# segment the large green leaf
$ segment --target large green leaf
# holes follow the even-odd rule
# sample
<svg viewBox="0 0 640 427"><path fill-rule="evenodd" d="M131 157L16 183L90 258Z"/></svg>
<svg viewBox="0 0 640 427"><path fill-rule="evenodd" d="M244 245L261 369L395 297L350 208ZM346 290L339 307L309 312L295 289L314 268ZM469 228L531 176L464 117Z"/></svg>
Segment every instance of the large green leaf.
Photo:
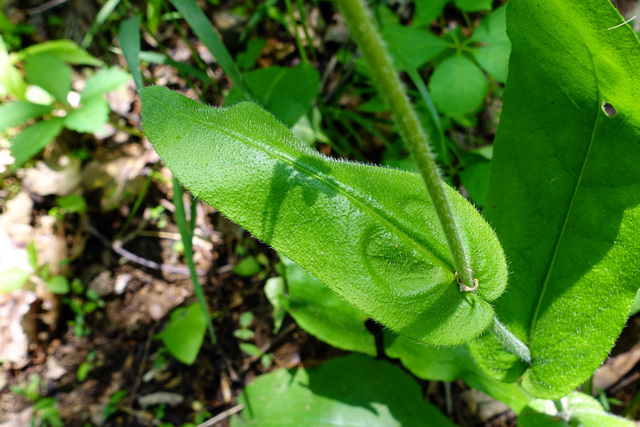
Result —
<svg viewBox="0 0 640 427"><path fill-rule="evenodd" d="M141 91L143 107L143 129L162 159L183 184L195 195L211 205L304 268L350 303L396 332L426 343L453 345L468 341L486 328L494 315L490 302L502 294L506 279L506 267L501 248L492 230L464 198L447 186L447 192L460 224L462 237L469 250L471 265L480 284L477 293L461 293L456 282L453 265L443 233L419 175L408 172L329 159L299 142L288 128L255 104L243 103L232 108L218 109L207 107L165 88L149 87Z"/></svg>
<svg viewBox="0 0 640 427"><path fill-rule="evenodd" d="M638 112L640 85L636 76L640 65L640 46L634 32L627 26L610 29L624 21L607 0L543 0L539 1L511 0L507 14L507 26L512 48L508 81L504 94L504 106L495 145L485 215L499 235L509 258L511 271L509 289L495 305L500 320L518 337L530 346L533 362L528 368L503 351L493 337L488 336L472 347L478 362L500 378L516 380L524 373L523 386L537 397L557 398L566 394L589 377L607 356L626 320L640 282L637 277L640 254L640 118ZM610 103L618 112L611 117L604 111L603 102Z"/></svg>
<svg viewBox="0 0 640 427"><path fill-rule="evenodd" d="M353 355L330 360L316 368L307 370L300 368L296 371L282 369L261 376L245 388L238 403L246 405L241 418L233 417L231 427L248 426L310 426L319 427L352 426L386 427L391 426L454 426L451 422L434 407L422 399L420 387L409 375L398 367L382 361L377 361L365 356Z"/></svg>
<svg viewBox="0 0 640 427"><path fill-rule="evenodd" d="M286 301L286 308L299 326L304 330L321 340L328 343L334 347L350 351L357 351L372 356L376 356L376 349L374 337L364 326L368 316L343 300L328 288L308 273L287 258L283 257L282 261L285 266L288 289L288 295Z"/></svg>
<svg viewBox="0 0 640 427"><path fill-rule="evenodd" d="M427 62L434 58L444 51L447 47L447 43L428 31L416 28L399 25L384 28L383 35L390 53L394 61L394 66L397 71L406 71L407 67L420 68Z"/></svg>
<svg viewBox="0 0 640 427"><path fill-rule="evenodd" d="M0 105L0 130L4 130L7 128L21 124L29 119L38 117L53 111L53 106L49 105L37 104L26 101L16 101L8 104Z"/></svg>
<svg viewBox="0 0 640 427"><path fill-rule="evenodd" d="M65 64L63 60L57 57L46 53L41 54L27 55L25 61L24 67L27 80L32 84L39 86L45 90L63 104L67 104L67 95L71 87L71 68Z"/></svg>
<svg viewBox="0 0 640 427"><path fill-rule="evenodd" d="M32 157L39 153L49 142L59 135L62 129L65 118L54 117L48 120L41 121L21 131L11 142L11 154L15 159L15 166L20 167Z"/></svg>

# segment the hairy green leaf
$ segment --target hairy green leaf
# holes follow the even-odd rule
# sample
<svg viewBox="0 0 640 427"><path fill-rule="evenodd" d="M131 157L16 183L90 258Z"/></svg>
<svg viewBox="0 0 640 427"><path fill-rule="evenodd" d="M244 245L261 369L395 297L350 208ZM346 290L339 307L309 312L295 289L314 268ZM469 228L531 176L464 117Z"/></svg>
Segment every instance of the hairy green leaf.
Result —
<svg viewBox="0 0 640 427"><path fill-rule="evenodd" d="M499 235L509 258L511 271L509 289L494 305L499 318L515 335L530 346L533 362L529 368L502 350L494 338L488 335L471 347L479 363L500 378L515 381L524 373L523 386L537 397L560 398L586 380L607 356L626 320L639 283L637 275L640 258L640 118L638 112L640 85L636 77L640 64L640 48L637 37L628 26L612 28L624 21L607 0L570 1L564 0L527 1L513 0L508 4L507 27L512 46L508 83L504 93L504 107L494 149L489 190L484 213ZM612 105L616 111L604 112L603 102Z"/></svg>
<svg viewBox="0 0 640 427"><path fill-rule="evenodd" d="M245 388L238 402L245 405L241 418L235 417L231 419L231 427L248 426L276 426L280 427L299 426L331 427L340 426L367 426L374 427L427 425L437 427L442 426L453 427L452 423L433 406L422 399L420 387L413 379L398 367L382 361L377 361L365 356L353 355L329 360L316 368L307 370L300 368L296 371L281 369L261 376Z"/></svg>
<svg viewBox="0 0 640 427"><path fill-rule="evenodd" d="M457 285L450 253L441 227L419 176L408 172L328 159L299 142L288 128L255 104L243 103L231 108L216 109L205 106L165 88L151 87L141 91L143 107L143 129L162 159L183 184L195 195L216 208L260 239L290 258L360 310L397 332L422 342L452 345L468 341L486 328L493 317L491 302L503 292L506 280L506 267L501 248L493 232L469 203L448 186L447 193L459 222L463 241L468 248L472 267L479 282L478 293L461 293Z"/></svg>

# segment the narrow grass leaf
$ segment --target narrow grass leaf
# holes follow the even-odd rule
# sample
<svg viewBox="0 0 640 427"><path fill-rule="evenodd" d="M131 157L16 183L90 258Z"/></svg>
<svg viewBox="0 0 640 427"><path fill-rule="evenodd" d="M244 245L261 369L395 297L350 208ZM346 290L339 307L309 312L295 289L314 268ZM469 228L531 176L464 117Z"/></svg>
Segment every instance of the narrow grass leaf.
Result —
<svg viewBox="0 0 640 427"><path fill-rule="evenodd" d="M140 67L140 43L141 39L140 34L140 23L141 17L139 15L126 20L121 23L118 36L118 41L122 50L123 54L134 80L137 90L141 90L143 87L143 82Z"/></svg>

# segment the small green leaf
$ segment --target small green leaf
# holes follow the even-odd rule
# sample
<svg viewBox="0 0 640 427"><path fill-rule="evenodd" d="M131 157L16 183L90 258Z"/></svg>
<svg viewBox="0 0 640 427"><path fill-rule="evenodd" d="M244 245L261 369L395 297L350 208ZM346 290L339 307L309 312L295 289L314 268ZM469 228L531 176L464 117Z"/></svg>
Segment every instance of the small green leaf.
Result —
<svg viewBox="0 0 640 427"><path fill-rule="evenodd" d="M505 83L508 71L508 63L511 47L509 39L506 32L506 4L486 16L474 31L471 40L480 44L472 53L475 59L485 71L499 82Z"/></svg>
<svg viewBox="0 0 640 427"><path fill-rule="evenodd" d="M302 329L321 340L337 348L350 351L356 351L372 356L377 354L374 337L368 331L365 326L368 316L356 308L350 305L316 279L285 257L281 257L282 261L286 268L286 274L289 293L286 303L287 310Z"/></svg>
<svg viewBox="0 0 640 427"><path fill-rule="evenodd" d="M385 28L382 33L390 53L394 61L394 66L398 72L406 71L408 66L418 69L444 51L447 47L447 43L434 35L428 31L406 26L397 25Z"/></svg>
<svg viewBox="0 0 640 427"><path fill-rule="evenodd" d="M428 425L434 427L453 427L452 423L433 406L423 400L420 387L409 375L398 367L382 361L377 361L365 356L353 355L332 359L313 369L300 368L296 371L281 369L260 376L245 388L237 403L245 406L240 418L234 416L231 420L231 427L246 425L267 426L315 426L320 427L343 426L365 426L372 427Z"/></svg>
<svg viewBox="0 0 640 427"><path fill-rule="evenodd" d="M239 322L240 326L244 328L248 328L253 322L254 321L254 317L253 313L246 311L248 312L243 312L239 317Z"/></svg>
<svg viewBox="0 0 640 427"><path fill-rule="evenodd" d="M192 365L198 354L203 343L206 330L207 319L203 313L199 304L195 303L186 307L175 309L171 314L170 319L166 327L159 335L167 349L176 359L188 365Z"/></svg>
<svg viewBox="0 0 640 427"><path fill-rule="evenodd" d="M39 86L50 94L54 96L57 100L66 105L67 103L67 95L71 87L71 68L65 64L63 60L59 58L46 53L26 55L24 65L26 77L29 83Z"/></svg>
<svg viewBox="0 0 640 427"><path fill-rule="evenodd" d="M264 292L272 307L272 314L274 322L274 332L279 331L283 321L286 311L281 298L284 298L285 286L285 282L283 277L272 277L267 280L264 287Z"/></svg>
<svg viewBox="0 0 640 427"><path fill-rule="evenodd" d="M15 159L15 167L20 167L27 161L38 153L62 131L64 119L59 117L54 117L49 120L41 121L25 129L16 136L11 142L11 154Z"/></svg>
<svg viewBox="0 0 640 427"><path fill-rule="evenodd" d="M91 132L98 132L103 130L105 124L109 119L109 107L106 99L102 95L98 94L90 98L84 98L80 107L74 110L70 111L64 119L64 125L69 129L80 133Z"/></svg>
<svg viewBox="0 0 640 427"><path fill-rule="evenodd" d="M506 264L499 244L492 230L482 219L473 206L448 186L446 191L459 222L463 240L469 251L471 264L479 283L478 293L460 293L450 252L435 212L419 175L397 170L329 159L299 142L288 128L255 104L243 103L232 108L216 109L205 106L165 88L150 87L141 90L144 131L165 163L191 192L304 268L347 301L386 326L413 339L427 343L453 345L468 341L485 329L494 317L490 303L500 296L506 284Z"/></svg>
<svg viewBox="0 0 640 427"><path fill-rule="evenodd" d="M67 278L61 275L56 275L49 278L47 282L47 289L51 292L55 294L67 294L70 290L70 286Z"/></svg>
<svg viewBox="0 0 640 427"><path fill-rule="evenodd" d="M24 100L26 95L27 84L9 56L7 48L1 35L0 36L0 95L12 94L13 95L20 100Z"/></svg>
<svg viewBox="0 0 640 427"><path fill-rule="evenodd" d="M28 281L31 273L25 271L17 267L13 267L0 272L0 294L10 293L15 290L23 287Z"/></svg>
<svg viewBox="0 0 640 427"><path fill-rule="evenodd" d="M570 395L560 400L560 404L563 412L559 412L554 402L548 400L534 399L520 414L518 420L518 427L635 427L634 422L605 412L599 402L594 398L585 394L573 391Z"/></svg>
<svg viewBox="0 0 640 427"><path fill-rule="evenodd" d="M319 90L319 72L308 64L303 63L293 68L271 67L243 73L246 83L255 96L258 102L287 126L291 127L307 112L312 105ZM248 100L236 86L233 86L225 102L225 106L233 105L241 101Z"/></svg>
<svg viewBox="0 0 640 427"><path fill-rule="evenodd" d="M55 57L66 63L73 64L78 64L98 66L103 66L104 64L101 60L89 54L74 42L70 40L60 39L36 44L26 48L20 52L20 59L24 59L29 56L48 55Z"/></svg>
<svg viewBox="0 0 640 427"><path fill-rule="evenodd" d="M238 329L233 331L233 336L241 340L246 341L250 340L255 336L254 332L248 329Z"/></svg>
<svg viewBox="0 0 640 427"><path fill-rule="evenodd" d="M457 54L444 60L435 70L429 81L429 90L433 100L439 111L453 117L460 117L473 112L480 107L488 91L488 82L483 72L470 60L461 54Z"/></svg>
<svg viewBox="0 0 640 427"><path fill-rule="evenodd" d="M257 346L253 344L249 343L240 343L239 346L240 350L246 353L251 356L256 357L261 357L263 354Z"/></svg>
<svg viewBox="0 0 640 427"><path fill-rule="evenodd" d="M115 67L101 69L96 73L88 78L81 93L81 100L85 100L111 91L116 89L131 79L131 75Z"/></svg>
<svg viewBox="0 0 640 427"><path fill-rule="evenodd" d="M262 270L262 266L258 262L254 256L248 256L241 260L232 270L232 272L241 276L248 277L252 276L256 274Z"/></svg>
<svg viewBox="0 0 640 427"><path fill-rule="evenodd" d="M39 117L52 111L53 107L50 105L35 104L27 101L16 101L8 104L0 105L0 131L4 130L10 127L16 126L30 119Z"/></svg>
<svg viewBox="0 0 640 427"><path fill-rule="evenodd" d="M490 11L492 8L493 0L455 0L454 2L457 8L463 11L468 12Z"/></svg>
<svg viewBox="0 0 640 427"><path fill-rule="evenodd" d="M56 202L59 207L65 210L69 213L78 213L85 212L87 208L87 204L85 198L78 194L71 194L71 195L58 198Z"/></svg>
<svg viewBox="0 0 640 427"><path fill-rule="evenodd" d="M247 42L247 46L245 51L238 54L236 60L238 67L242 70L247 70L253 67L255 63L259 57L266 43L265 39L259 38L253 38Z"/></svg>
<svg viewBox="0 0 640 427"><path fill-rule="evenodd" d="M450 0L414 0L415 7L415 11L413 19L413 26L427 27L442 14L445 6Z"/></svg>

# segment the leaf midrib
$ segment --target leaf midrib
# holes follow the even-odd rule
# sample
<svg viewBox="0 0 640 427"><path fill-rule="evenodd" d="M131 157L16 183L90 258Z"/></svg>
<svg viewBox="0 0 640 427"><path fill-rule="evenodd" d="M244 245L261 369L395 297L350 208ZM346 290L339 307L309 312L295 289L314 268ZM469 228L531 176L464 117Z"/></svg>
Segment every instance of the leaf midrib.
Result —
<svg viewBox="0 0 640 427"><path fill-rule="evenodd" d="M594 143L596 132L601 116L596 109L596 118L588 148L583 162L582 167L575 186L567 212L565 216L562 228L555 245L554 250L540 294L537 301L529 332L528 340L530 344L534 332L542 302L548 287L551 275L555 266L556 259L566 230L569 219L571 216L577 194L580 189L582 179L589 159L590 153Z"/></svg>
<svg viewBox="0 0 640 427"><path fill-rule="evenodd" d="M378 211L377 208L371 207L365 202L356 190L334 179L335 183L339 183L341 185L336 185L321 172L302 164L286 155L269 150L263 145L234 132L218 127L213 123L208 121L202 120L196 117L189 116L181 111L172 109L170 104L165 103L161 99L154 97L158 103L162 104L168 109L172 110L176 114L190 121L195 121L205 126L213 128L217 131L228 135L256 148L302 172L314 177L363 208L379 218L385 223L397 231L398 235L423 252L427 257L432 259L453 275L454 272L445 261L441 259L434 253L428 250L389 218ZM310 150L309 154L319 157L316 153ZM320 160L332 162L332 159L324 158ZM346 187L355 194L351 194L343 188Z"/></svg>

